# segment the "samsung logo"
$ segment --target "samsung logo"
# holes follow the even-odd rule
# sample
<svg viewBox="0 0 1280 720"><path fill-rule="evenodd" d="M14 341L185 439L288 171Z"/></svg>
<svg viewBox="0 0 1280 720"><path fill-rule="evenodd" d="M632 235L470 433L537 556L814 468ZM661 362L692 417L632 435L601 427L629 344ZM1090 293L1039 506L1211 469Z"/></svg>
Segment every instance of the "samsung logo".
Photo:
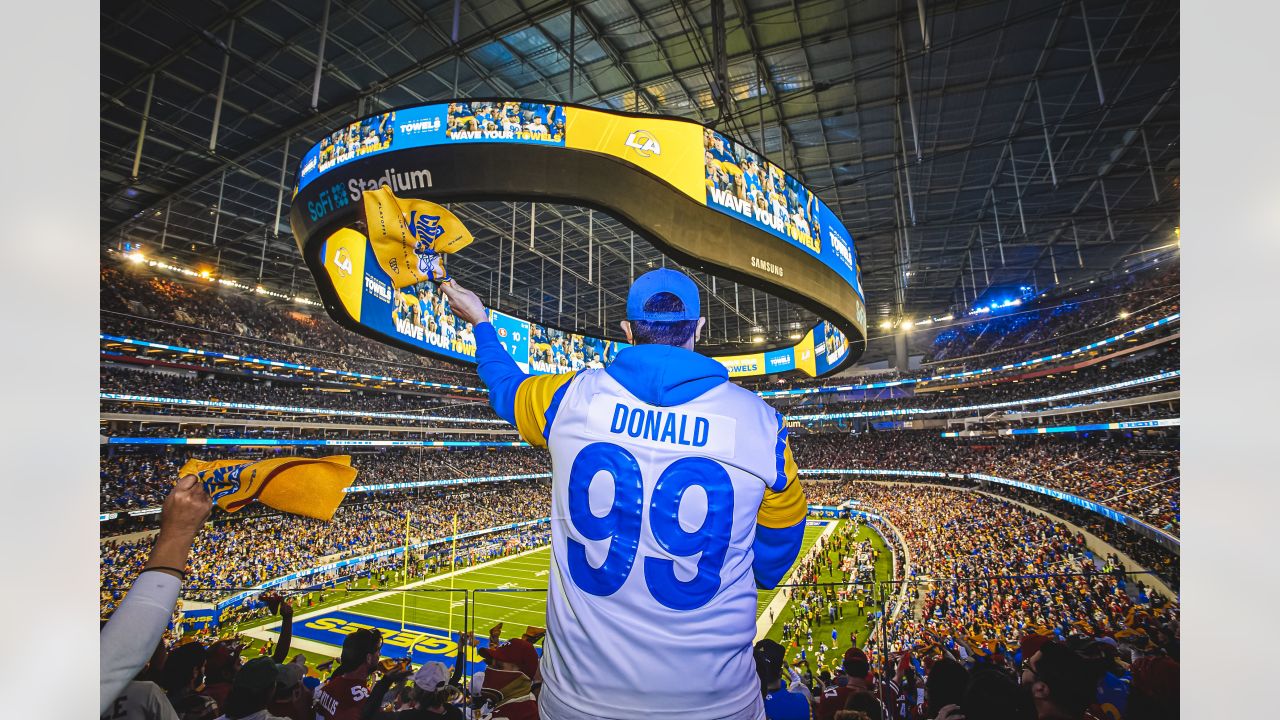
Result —
<svg viewBox="0 0 1280 720"><path fill-rule="evenodd" d="M750 259L752 267L783 278L784 270L780 266L753 256Z"/></svg>

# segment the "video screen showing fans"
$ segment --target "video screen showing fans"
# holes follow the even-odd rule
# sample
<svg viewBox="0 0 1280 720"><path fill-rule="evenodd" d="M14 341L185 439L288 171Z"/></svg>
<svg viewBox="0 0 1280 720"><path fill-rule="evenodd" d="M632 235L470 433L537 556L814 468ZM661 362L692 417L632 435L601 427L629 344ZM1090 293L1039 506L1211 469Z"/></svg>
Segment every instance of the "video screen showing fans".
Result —
<svg viewBox="0 0 1280 720"><path fill-rule="evenodd" d="M708 128L704 132L704 171L708 193L707 204L731 209L760 221L774 229L785 233L816 253L820 253L822 228L819 216L819 199L775 164L760 159L755 152Z"/></svg>
<svg viewBox="0 0 1280 720"><path fill-rule="evenodd" d="M390 112L357 121L320 139L318 162L320 172L324 172L341 163L372 153L389 149L393 141L395 113Z"/></svg>
<svg viewBox="0 0 1280 720"><path fill-rule="evenodd" d="M611 362L625 344L614 341L586 336L531 324L530 355L530 365L533 372L544 373L561 373L590 368L603 367Z"/></svg>
<svg viewBox="0 0 1280 720"><path fill-rule="evenodd" d="M440 349L468 357L474 357L476 352L473 325L457 319L450 309L448 298L431 283L424 282L395 291L392 319L398 332Z"/></svg>
<svg viewBox="0 0 1280 720"><path fill-rule="evenodd" d="M502 141L543 142L563 146L565 138L565 112L562 106L540 103L513 101L497 102L457 102L449 104L447 112L446 137L452 141Z"/></svg>
<svg viewBox="0 0 1280 720"><path fill-rule="evenodd" d="M847 336L828 321L823 320L820 324L820 332L822 339L822 350L817 353L824 370L837 366L849 351L849 342Z"/></svg>

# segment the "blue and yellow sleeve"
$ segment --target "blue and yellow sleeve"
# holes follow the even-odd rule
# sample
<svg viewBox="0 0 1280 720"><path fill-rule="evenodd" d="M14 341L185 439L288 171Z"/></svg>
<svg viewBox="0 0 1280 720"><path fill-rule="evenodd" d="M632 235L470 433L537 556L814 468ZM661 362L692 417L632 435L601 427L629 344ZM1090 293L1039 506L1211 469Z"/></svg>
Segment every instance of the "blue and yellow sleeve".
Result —
<svg viewBox="0 0 1280 720"><path fill-rule="evenodd" d="M756 537L753 546L754 557L753 570L758 587L771 590L779 583L798 555L803 542L807 504L798 476L798 469L790 447L785 426L779 416L779 429L776 448L777 474L772 485L766 488L757 517Z"/></svg>
<svg viewBox="0 0 1280 720"><path fill-rule="evenodd" d="M515 426L524 440L536 447L545 447L547 435L562 397L575 373L533 376L523 372L501 344L491 323L485 322L474 326L478 366L477 372L489 391L490 405L498 416Z"/></svg>

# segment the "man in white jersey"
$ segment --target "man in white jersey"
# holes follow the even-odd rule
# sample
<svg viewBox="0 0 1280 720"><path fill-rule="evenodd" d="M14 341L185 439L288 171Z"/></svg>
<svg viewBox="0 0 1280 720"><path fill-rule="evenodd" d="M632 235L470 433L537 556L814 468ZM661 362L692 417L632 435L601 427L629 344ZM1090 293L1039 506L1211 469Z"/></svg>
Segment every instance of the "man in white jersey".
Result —
<svg viewBox="0 0 1280 720"><path fill-rule="evenodd" d="M752 654L758 588L774 588L799 553L807 508L781 416L754 394L730 382L724 365L691 350L705 323L696 284L682 273L662 268L638 277L629 292L624 330L630 343L608 367L557 375L526 376L501 345L480 299L454 282L444 285L454 312L475 325L478 370L496 414L514 424L528 443L549 449L552 457L552 554L539 710L545 719L687 718L752 719L765 717Z"/></svg>

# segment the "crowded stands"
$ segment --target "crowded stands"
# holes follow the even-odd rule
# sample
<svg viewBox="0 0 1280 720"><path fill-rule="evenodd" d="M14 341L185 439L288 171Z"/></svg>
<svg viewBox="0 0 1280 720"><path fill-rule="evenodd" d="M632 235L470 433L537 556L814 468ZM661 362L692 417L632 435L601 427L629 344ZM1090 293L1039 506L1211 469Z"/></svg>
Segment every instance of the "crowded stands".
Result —
<svg viewBox="0 0 1280 720"><path fill-rule="evenodd" d="M1075 340L1099 333L1098 328L1123 323L1123 328L1138 325L1179 312L1179 267L1176 262L1141 274L1124 273L1107 281L1045 294L1011 312L994 315L941 332L934 339L927 361L953 371L961 366L975 364L983 366L1007 362L1011 352L1029 356L1034 349L1048 345L1067 347Z"/></svg>
<svg viewBox="0 0 1280 720"><path fill-rule="evenodd" d="M1049 437L967 440L941 437L927 431L893 431L850 435L830 434L801 436L793 446L800 468L919 470L962 474L977 473L1019 480L1072 493L1120 509L1172 534L1177 535L1179 500L1177 443L1165 438L1118 439L1103 432L1083 437Z"/></svg>
<svg viewBox="0 0 1280 720"><path fill-rule="evenodd" d="M548 472L550 466L545 454L529 448L483 448L446 450L390 449L383 452L362 452L353 458L358 471L355 486L422 482L463 478L521 475ZM101 510L105 512L157 506L172 484L178 468L190 458L214 458L213 452L116 452L100 458ZM322 449L313 454L322 455L333 454L333 449ZM244 455L245 459L257 459L261 455L250 452ZM216 453L217 458L227 458L228 453Z"/></svg>
<svg viewBox="0 0 1280 720"><path fill-rule="evenodd" d="M345 503L330 522L282 514L255 514L244 518L221 514L196 537L191 561L187 569L185 591L193 599L212 600L230 594L230 590L254 587L267 580L327 562L405 544L405 517L409 518L412 542L453 535L458 534L546 517L550 507L549 488L543 481L510 481L499 483L457 486L405 498ZM108 613L145 561L151 537L128 540L103 540L100 581L103 589L103 612Z"/></svg>
<svg viewBox="0 0 1280 720"><path fill-rule="evenodd" d="M792 570L790 603L781 615L784 662L770 679L767 645L756 652L763 688L787 686L821 718L858 717L914 720L937 715L947 677L955 705L977 686L990 695L1008 691L1033 656L1044 666L1061 653L1100 689L1080 694L1096 707L1167 703L1169 663L1177 670L1178 603L1155 586L1177 588L1177 555L1131 529L1048 495L965 477L975 473L1026 482L1103 503L1176 537L1181 529L1177 430L1011 437L941 437L937 430L871 429L873 422L846 419L793 421L792 446L810 505L855 507L878 516L846 524ZM194 538L179 596L189 604L214 603L282 576L368 553L545 518L550 509L550 486L538 479L429 486L418 483L549 473L548 454L535 448L421 449L355 450L356 483L330 523L279 513L257 503L235 514L217 510ZM120 347L104 348L101 392L174 399L170 402L102 398L103 413L130 413L102 422L103 436L174 437L409 439L430 426L429 439L513 440L481 395L283 373L273 379L252 363L216 362L194 355L171 355L177 367L147 367ZM327 318L298 307L125 269L103 268L103 332L350 371L478 387L478 378L468 369L399 352L336 328ZM770 400L787 416L909 409L938 411L920 416L964 418L966 430L993 430L1041 424L1177 418L1177 376L1036 405L1025 401L1125 382L1178 370L1178 339L1165 339L1135 351L1117 347L1099 362L1054 372L996 373L968 385L925 384L879 391L827 393ZM877 381L994 364L1041 347L1067 348L1096 338L1124 307L1124 328L1176 312L1176 269L1135 279L1126 277L1064 297L1042 297L1010 317L990 317L938 335L928 357L938 371L878 374ZM110 617L147 561L158 514L127 515L161 505L186 460L269 457L260 449L105 447L100 462L101 535L101 615ZM524 526L471 537L457 549L438 544L411 555L407 577L398 559L386 556L304 577L279 586L306 606L360 577L372 587L387 587L547 543L547 530ZM862 649L813 644L816 618L848 611L867 617L875 629ZM806 470L867 470L946 472L958 477L856 479L805 474ZM253 599L221 611L222 623L262 622L272 611ZM892 558L893 577L876 576L877 548L856 536L861 526L874 529ZM757 382L757 389L803 388L833 381ZM462 685L437 700L468 705L474 696ZM946 410L988 403L1011 403L995 413ZM837 566L847 586L835 590L821 581ZM292 448L299 457L347 451L333 448ZM1011 412L1047 412L1048 418L1004 420ZM1100 553L1076 527L1117 549ZM362 486L406 483L411 487L362 493ZM218 407L215 403L243 403L296 409ZM1026 508L1043 508L1072 527ZM352 428L307 430L329 422ZM432 418L379 417L378 413Z"/></svg>

